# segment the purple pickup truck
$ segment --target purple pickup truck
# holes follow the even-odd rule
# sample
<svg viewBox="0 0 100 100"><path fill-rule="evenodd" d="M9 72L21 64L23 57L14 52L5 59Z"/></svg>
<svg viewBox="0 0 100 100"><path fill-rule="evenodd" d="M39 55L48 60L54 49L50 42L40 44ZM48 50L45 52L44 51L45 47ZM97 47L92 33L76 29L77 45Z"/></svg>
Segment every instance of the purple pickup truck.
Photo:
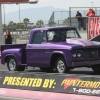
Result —
<svg viewBox="0 0 100 100"><path fill-rule="evenodd" d="M56 27L40 28L36 28L32 30L31 30L28 44L21 44L3 45L1 47L1 64L3 64L7 63L8 70L11 71L24 71L26 67L30 66L34 67L38 67L43 71L52 71L55 69L56 72L61 73L68 73L70 70L71 69L83 67L91 67L95 73L100 73L100 43L98 42L91 41L82 39L76 28L74 27L68 26L70 27Z"/></svg>

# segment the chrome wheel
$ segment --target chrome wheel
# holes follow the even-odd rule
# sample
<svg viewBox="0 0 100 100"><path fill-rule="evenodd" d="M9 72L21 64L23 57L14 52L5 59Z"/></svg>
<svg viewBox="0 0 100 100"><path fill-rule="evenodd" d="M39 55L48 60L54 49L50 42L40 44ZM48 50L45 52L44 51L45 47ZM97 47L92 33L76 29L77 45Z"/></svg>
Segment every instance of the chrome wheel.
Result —
<svg viewBox="0 0 100 100"><path fill-rule="evenodd" d="M11 56L12 57L8 57L7 62L7 67L9 71L24 71L26 66L18 66L16 58Z"/></svg>
<svg viewBox="0 0 100 100"><path fill-rule="evenodd" d="M57 73L69 73L70 69L68 67L64 58L62 57L60 57L56 59L55 68Z"/></svg>
<svg viewBox="0 0 100 100"><path fill-rule="evenodd" d="M60 59L57 63L57 69L59 73L63 73L65 70L65 65L63 61L61 60Z"/></svg>
<svg viewBox="0 0 100 100"><path fill-rule="evenodd" d="M16 63L14 59L10 59L9 62L9 67L11 71L15 70L16 66Z"/></svg>

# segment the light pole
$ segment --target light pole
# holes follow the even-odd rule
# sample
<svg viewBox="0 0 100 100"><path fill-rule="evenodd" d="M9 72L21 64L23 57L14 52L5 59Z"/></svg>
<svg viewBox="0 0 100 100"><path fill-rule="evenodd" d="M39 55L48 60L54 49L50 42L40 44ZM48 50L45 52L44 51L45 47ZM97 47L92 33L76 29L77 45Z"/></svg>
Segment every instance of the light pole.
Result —
<svg viewBox="0 0 100 100"><path fill-rule="evenodd" d="M5 28L5 9L4 4L3 4L4 16L4 30Z"/></svg>
<svg viewBox="0 0 100 100"><path fill-rule="evenodd" d="M20 12L20 3L19 6L19 21L21 24Z"/></svg>
<svg viewBox="0 0 100 100"><path fill-rule="evenodd" d="M61 21L62 19L62 10L61 12Z"/></svg>
<svg viewBox="0 0 100 100"><path fill-rule="evenodd" d="M92 4L92 9L93 7L94 2L89 2Z"/></svg>
<svg viewBox="0 0 100 100"><path fill-rule="evenodd" d="M62 10L61 13L61 21L62 19L62 12L66 10Z"/></svg>

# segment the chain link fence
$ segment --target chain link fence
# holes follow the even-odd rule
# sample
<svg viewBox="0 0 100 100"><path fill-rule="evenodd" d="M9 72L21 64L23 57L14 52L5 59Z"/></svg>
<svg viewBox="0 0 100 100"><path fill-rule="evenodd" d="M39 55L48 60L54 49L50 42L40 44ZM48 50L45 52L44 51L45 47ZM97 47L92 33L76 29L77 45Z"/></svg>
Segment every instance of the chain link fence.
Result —
<svg viewBox="0 0 100 100"><path fill-rule="evenodd" d="M86 15L89 10L89 8L90 8L92 7L69 7L69 8L68 12L67 10L62 11L64 10L60 11L53 11L53 12L50 18L47 26L51 26L49 27L56 26L71 26L78 27L78 20L75 18L77 11L80 11L82 15L82 26L83 30L87 30L87 19ZM93 7L91 8L96 12L96 16L100 16L100 7Z"/></svg>
<svg viewBox="0 0 100 100"><path fill-rule="evenodd" d="M94 16L100 16L100 7L69 7L69 22L70 26L75 26L76 24L76 28L78 24L77 23L77 19L75 17L77 11L79 11L82 15L82 26L84 30L87 30L87 24L88 20L87 22L87 16L86 15L90 8L91 8L95 11L96 15ZM74 20L74 21L73 22L73 20Z"/></svg>
<svg viewBox="0 0 100 100"><path fill-rule="evenodd" d="M28 43L30 34L30 30L22 29L17 30L12 32L11 33L13 37L12 42L14 44L21 44ZM5 44L5 33L4 31L4 35L0 36L0 42L1 44Z"/></svg>

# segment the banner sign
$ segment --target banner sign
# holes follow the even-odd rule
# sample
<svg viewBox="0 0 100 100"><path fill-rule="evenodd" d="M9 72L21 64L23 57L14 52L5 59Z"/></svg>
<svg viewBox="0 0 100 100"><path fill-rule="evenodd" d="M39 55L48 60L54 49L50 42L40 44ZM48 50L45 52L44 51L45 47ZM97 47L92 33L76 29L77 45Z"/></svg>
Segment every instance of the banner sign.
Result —
<svg viewBox="0 0 100 100"><path fill-rule="evenodd" d="M88 20L88 39L91 40L99 36L100 34L100 17L89 17Z"/></svg>
<svg viewBox="0 0 100 100"><path fill-rule="evenodd" d="M0 0L0 3L6 4L8 3L12 4L10 3L30 3L34 4L38 3L39 0Z"/></svg>
<svg viewBox="0 0 100 100"><path fill-rule="evenodd" d="M23 73L14 73L0 72L0 88L4 88L19 89L28 90L39 91L54 92L67 93L80 94L89 95L100 96L100 80L99 76L98 78L91 76L92 77L88 76L84 77L86 76L70 75L63 75L47 74L48 73L44 74L35 74L29 73L31 74Z"/></svg>
<svg viewBox="0 0 100 100"><path fill-rule="evenodd" d="M30 0L0 0L0 2L28 2Z"/></svg>

